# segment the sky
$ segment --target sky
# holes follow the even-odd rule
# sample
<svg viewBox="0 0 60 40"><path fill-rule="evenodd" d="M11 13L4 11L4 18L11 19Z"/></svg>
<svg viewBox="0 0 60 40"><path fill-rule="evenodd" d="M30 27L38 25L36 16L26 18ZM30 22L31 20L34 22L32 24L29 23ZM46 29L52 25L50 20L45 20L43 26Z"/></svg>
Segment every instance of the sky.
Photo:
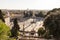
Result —
<svg viewBox="0 0 60 40"><path fill-rule="evenodd" d="M60 0L0 0L0 9L24 9L22 10L27 9L34 9L41 10L45 10L46 8L46 10L55 8L59 8L60 6Z"/></svg>

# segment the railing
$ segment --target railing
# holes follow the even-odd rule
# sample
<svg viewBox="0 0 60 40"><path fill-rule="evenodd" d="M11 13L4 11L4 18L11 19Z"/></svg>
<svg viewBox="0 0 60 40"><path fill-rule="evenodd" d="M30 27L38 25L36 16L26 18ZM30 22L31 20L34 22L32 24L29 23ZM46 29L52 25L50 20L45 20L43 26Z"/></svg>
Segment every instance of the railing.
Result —
<svg viewBox="0 0 60 40"><path fill-rule="evenodd" d="M26 35L22 34L22 36L21 34L19 40L55 40L53 39L45 39L44 37L32 35ZM27 34L28 33L33 33L33 32L25 31L20 30L20 32L22 32L23 34L23 32ZM36 32L34 32L34 33L38 33Z"/></svg>
<svg viewBox="0 0 60 40"><path fill-rule="evenodd" d="M36 36L24 36L19 39L20 40L55 40L53 39L46 39L42 37Z"/></svg>
<svg viewBox="0 0 60 40"><path fill-rule="evenodd" d="M38 32L33 32L27 31L19 30L19 32L20 32L24 33L22 32L27 33L36 33Z"/></svg>

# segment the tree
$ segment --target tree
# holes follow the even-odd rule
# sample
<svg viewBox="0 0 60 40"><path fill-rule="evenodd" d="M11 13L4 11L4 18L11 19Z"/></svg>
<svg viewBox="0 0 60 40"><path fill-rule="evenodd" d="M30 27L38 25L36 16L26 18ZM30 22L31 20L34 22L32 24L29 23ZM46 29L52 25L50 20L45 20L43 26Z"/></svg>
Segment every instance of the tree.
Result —
<svg viewBox="0 0 60 40"><path fill-rule="evenodd" d="M10 38L11 32L10 33L10 28L4 23L5 21L3 17L3 14L1 10L0 11L0 40L16 40L14 38Z"/></svg>
<svg viewBox="0 0 60 40"><path fill-rule="evenodd" d="M12 38L10 38L11 33L10 32L10 28L8 26L7 27L5 23L0 20L0 40L16 40Z"/></svg>
<svg viewBox="0 0 60 40"><path fill-rule="evenodd" d="M44 17L43 13L41 12L43 11L39 12L40 13L34 15L37 17Z"/></svg>
<svg viewBox="0 0 60 40"><path fill-rule="evenodd" d="M28 15L27 11L24 11L24 18L27 17L28 17Z"/></svg>
<svg viewBox="0 0 60 40"><path fill-rule="evenodd" d="M1 19L4 23L5 22L2 11L0 9L0 21Z"/></svg>
<svg viewBox="0 0 60 40"><path fill-rule="evenodd" d="M48 11L48 12L45 16L49 15L51 12L55 12L60 9L55 8L55 9Z"/></svg>
<svg viewBox="0 0 60 40"><path fill-rule="evenodd" d="M32 17L32 11L24 11L24 17Z"/></svg>
<svg viewBox="0 0 60 40"><path fill-rule="evenodd" d="M11 35L12 33L11 37L13 37L17 38L18 34L18 32L20 28L17 22L17 18L15 18L13 22L14 25L11 30Z"/></svg>
<svg viewBox="0 0 60 40"><path fill-rule="evenodd" d="M32 17L33 15L32 11L29 11L29 17Z"/></svg>
<svg viewBox="0 0 60 40"><path fill-rule="evenodd" d="M51 36L52 34L55 39L56 37L56 40L60 40L60 10L56 9L53 11L53 10L49 12L49 13L45 18L44 22L44 26L47 32L47 30L49 30L48 33L49 31Z"/></svg>

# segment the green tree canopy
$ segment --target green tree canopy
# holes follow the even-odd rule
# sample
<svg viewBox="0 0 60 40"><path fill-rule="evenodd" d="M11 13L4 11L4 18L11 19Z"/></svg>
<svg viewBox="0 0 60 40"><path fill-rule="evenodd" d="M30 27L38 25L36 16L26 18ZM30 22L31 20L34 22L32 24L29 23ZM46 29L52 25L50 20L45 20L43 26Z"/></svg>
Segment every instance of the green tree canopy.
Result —
<svg viewBox="0 0 60 40"><path fill-rule="evenodd" d="M4 23L5 22L2 11L0 9L0 21L1 19Z"/></svg>
<svg viewBox="0 0 60 40"><path fill-rule="evenodd" d="M32 17L33 16L33 12L31 11L24 11L24 18L28 17Z"/></svg>
<svg viewBox="0 0 60 40"><path fill-rule="evenodd" d="M40 13L35 14L36 17L44 17L44 15L42 11L38 12Z"/></svg>
<svg viewBox="0 0 60 40"><path fill-rule="evenodd" d="M7 39L10 35L10 29L7 25L6 27L6 24L3 24L5 23L0 20L0 40L7 40Z"/></svg>
<svg viewBox="0 0 60 40"><path fill-rule="evenodd" d="M50 34L53 35L54 38L59 38L60 36L60 9L53 9L53 10L49 12L47 16L45 18L44 22L44 26L46 30L49 30Z"/></svg>

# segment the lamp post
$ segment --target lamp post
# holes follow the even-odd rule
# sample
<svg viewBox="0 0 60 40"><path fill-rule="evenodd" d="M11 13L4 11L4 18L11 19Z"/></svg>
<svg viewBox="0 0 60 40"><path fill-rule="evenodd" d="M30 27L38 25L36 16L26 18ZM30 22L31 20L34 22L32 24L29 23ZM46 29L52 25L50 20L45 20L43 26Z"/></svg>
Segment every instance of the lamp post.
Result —
<svg viewBox="0 0 60 40"><path fill-rule="evenodd" d="M23 36L24 34L24 23L23 25Z"/></svg>

